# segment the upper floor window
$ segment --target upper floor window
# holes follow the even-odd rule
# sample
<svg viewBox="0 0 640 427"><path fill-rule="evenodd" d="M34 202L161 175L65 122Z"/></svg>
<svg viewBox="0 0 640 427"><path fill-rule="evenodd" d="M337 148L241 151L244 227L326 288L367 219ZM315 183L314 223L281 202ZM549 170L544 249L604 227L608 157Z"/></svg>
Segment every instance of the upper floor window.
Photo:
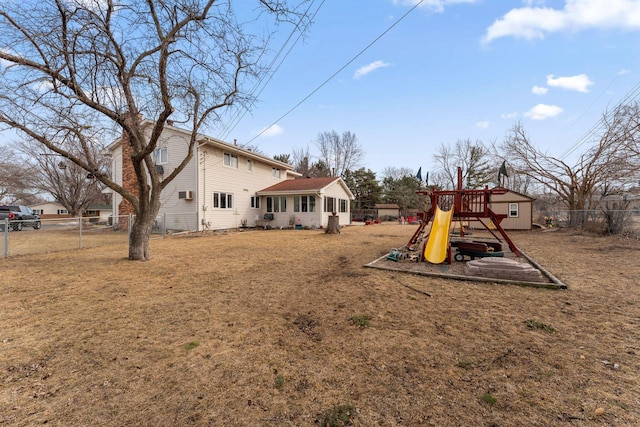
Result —
<svg viewBox="0 0 640 427"><path fill-rule="evenodd" d="M238 168L238 159L237 155L227 153L223 153L223 162L225 166L228 166L234 168Z"/></svg>
<svg viewBox="0 0 640 427"><path fill-rule="evenodd" d="M280 179L279 178L281 177L281 173L280 169L276 168L272 168L272 177Z"/></svg>
<svg viewBox="0 0 640 427"><path fill-rule="evenodd" d="M168 149L165 147L162 148L158 148L153 151L153 160L156 165L168 164Z"/></svg>
<svg viewBox="0 0 640 427"><path fill-rule="evenodd" d="M251 159L247 159L246 166L248 172L251 172L253 168L253 164Z"/></svg>

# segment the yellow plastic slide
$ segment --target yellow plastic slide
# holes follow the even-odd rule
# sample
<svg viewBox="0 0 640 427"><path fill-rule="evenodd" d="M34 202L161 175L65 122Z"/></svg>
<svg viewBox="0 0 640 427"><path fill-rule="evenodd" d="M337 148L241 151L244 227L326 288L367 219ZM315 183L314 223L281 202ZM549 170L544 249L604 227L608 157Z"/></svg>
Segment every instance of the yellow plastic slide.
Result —
<svg viewBox="0 0 640 427"><path fill-rule="evenodd" d="M424 256L426 260L433 264L439 264L445 261L447 253L449 238L449 231L454 210L452 206L450 210L446 211L441 210L437 205L430 233L424 252Z"/></svg>

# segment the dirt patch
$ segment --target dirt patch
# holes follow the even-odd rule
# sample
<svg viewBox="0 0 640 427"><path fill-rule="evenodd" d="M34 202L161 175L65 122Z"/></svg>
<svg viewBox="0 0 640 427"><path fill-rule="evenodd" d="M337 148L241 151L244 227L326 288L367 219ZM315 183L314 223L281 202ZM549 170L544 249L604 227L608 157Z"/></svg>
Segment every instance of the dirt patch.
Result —
<svg viewBox="0 0 640 427"><path fill-rule="evenodd" d="M516 244L565 283L569 289L560 291L451 280L363 268L365 264L408 242L415 227L383 224L345 228L336 236L317 230L263 230L193 238L175 237L151 242L154 259L145 263L127 262L125 244L38 255L19 256L0 261L0 425L164 425L310 426L333 422L337 425L532 426L636 426L640 420L640 320L640 266L634 256L640 242L557 231L509 233Z"/></svg>

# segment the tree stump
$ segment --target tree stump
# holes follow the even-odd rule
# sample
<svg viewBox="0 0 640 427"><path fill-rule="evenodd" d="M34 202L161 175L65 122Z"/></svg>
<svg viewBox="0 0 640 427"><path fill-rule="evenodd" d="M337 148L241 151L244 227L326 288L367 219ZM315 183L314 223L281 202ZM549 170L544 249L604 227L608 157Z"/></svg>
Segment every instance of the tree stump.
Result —
<svg viewBox="0 0 640 427"><path fill-rule="evenodd" d="M327 228L325 232L327 234L340 234L339 217L334 212L334 214L328 217L328 223Z"/></svg>

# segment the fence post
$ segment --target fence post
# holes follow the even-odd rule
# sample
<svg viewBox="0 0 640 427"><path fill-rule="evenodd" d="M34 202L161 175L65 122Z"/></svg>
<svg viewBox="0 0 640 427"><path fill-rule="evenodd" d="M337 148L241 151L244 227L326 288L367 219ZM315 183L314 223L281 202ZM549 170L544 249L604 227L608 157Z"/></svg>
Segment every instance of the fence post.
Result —
<svg viewBox="0 0 640 427"><path fill-rule="evenodd" d="M78 218L79 222L79 249L82 249L82 216L81 216Z"/></svg>
<svg viewBox="0 0 640 427"><path fill-rule="evenodd" d="M162 232L162 236L163 238L166 237L166 213L167 212L163 213L163 217Z"/></svg>
<svg viewBox="0 0 640 427"><path fill-rule="evenodd" d="M10 256L9 255L9 219L5 217L4 222L4 231L5 247L4 254L5 258Z"/></svg>

